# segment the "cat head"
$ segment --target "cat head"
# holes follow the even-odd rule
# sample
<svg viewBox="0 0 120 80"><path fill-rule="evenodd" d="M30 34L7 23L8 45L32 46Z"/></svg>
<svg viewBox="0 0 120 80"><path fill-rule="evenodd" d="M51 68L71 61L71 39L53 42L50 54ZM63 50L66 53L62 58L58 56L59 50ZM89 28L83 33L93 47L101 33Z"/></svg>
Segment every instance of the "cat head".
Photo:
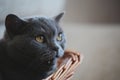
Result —
<svg viewBox="0 0 120 80"><path fill-rule="evenodd" d="M59 24L60 20L62 17L64 13L60 13L60 14L54 17L50 18L42 17L38 17L23 19L21 19L17 16L13 14L9 14L6 18L5 23L6 29L6 33L5 37L7 42L7 48L8 54L10 57L15 59L19 61L23 60L24 62L30 60L32 61L34 59L36 62L37 60L41 63L47 64L51 62L49 61L53 61L57 58L63 56L65 47L65 42L66 42L65 38L64 33ZM52 62L51 64L53 64Z"/></svg>

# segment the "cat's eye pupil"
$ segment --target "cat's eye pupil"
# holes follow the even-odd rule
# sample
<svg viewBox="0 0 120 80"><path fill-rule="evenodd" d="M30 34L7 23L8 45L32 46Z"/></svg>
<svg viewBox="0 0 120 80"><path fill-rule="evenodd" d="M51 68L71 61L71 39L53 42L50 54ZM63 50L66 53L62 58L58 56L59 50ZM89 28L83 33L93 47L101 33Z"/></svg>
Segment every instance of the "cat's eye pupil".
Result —
<svg viewBox="0 0 120 80"><path fill-rule="evenodd" d="M44 36L38 36L35 38L37 42L43 43L44 41Z"/></svg>
<svg viewBox="0 0 120 80"><path fill-rule="evenodd" d="M60 33L57 37L57 41L61 41L62 39L62 34Z"/></svg>

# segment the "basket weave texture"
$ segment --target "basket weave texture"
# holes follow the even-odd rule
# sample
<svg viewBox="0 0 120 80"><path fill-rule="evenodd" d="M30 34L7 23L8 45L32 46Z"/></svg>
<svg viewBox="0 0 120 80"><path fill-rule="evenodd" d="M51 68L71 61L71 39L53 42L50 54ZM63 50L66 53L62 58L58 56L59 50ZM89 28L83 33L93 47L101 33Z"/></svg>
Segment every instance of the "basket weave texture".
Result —
<svg viewBox="0 0 120 80"><path fill-rule="evenodd" d="M78 66L81 62L82 57L80 53L74 51L68 50L66 50L63 57L58 60L58 70L47 78L43 80L70 80L72 77L75 71L76 67L78 67Z"/></svg>

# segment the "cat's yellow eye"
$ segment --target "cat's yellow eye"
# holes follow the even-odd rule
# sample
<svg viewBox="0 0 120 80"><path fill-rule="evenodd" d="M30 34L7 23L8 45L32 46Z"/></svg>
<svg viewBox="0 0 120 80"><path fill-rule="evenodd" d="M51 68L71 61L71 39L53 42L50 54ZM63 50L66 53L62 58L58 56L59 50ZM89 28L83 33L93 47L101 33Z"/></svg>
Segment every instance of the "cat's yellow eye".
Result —
<svg viewBox="0 0 120 80"><path fill-rule="evenodd" d="M61 41L62 39L62 34L60 33L57 37L57 41Z"/></svg>
<svg viewBox="0 0 120 80"><path fill-rule="evenodd" d="M44 36L38 36L35 38L37 42L43 43L44 41Z"/></svg>

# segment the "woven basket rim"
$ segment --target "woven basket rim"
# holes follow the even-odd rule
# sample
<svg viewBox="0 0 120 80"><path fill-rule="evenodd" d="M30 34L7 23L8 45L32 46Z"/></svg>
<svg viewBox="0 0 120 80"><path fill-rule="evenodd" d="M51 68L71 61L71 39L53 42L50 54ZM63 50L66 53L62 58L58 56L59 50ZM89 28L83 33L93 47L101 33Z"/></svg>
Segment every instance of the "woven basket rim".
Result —
<svg viewBox="0 0 120 80"><path fill-rule="evenodd" d="M80 64L82 62L83 56L78 52L70 50L66 50L63 57L58 61L58 70L54 73L45 79L43 80L69 80L67 79L71 80L69 79L72 78L73 74L75 71L75 70Z"/></svg>

